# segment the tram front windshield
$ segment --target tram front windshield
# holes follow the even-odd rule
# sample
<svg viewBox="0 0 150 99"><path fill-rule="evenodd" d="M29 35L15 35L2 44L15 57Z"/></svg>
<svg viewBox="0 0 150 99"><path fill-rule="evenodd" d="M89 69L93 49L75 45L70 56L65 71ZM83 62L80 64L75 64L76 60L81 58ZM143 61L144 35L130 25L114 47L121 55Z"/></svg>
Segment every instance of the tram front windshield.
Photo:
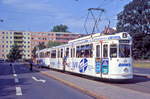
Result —
<svg viewBox="0 0 150 99"><path fill-rule="evenodd" d="M131 52L130 51L131 46L127 44L120 44L119 47L119 57L123 58L127 58L130 57Z"/></svg>

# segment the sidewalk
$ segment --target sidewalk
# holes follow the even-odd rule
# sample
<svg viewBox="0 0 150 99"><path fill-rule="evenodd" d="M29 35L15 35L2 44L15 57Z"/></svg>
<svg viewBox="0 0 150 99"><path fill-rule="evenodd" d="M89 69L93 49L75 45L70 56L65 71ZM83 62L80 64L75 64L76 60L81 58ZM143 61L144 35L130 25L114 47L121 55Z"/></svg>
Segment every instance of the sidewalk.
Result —
<svg viewBox="0 0 150 99"><path fill-rule="evenodd" d="M66 74L64 73L51 70L47 70L45 71L41 71L41 73L45 75L61 82L71 87L76 88L76 89L81 91L91 96L92 96L97 99L150 99L150 95L145 93L140 92L128 89L122 88L108 84L103 82L91 80L76 76L68 74Z"/></svg>

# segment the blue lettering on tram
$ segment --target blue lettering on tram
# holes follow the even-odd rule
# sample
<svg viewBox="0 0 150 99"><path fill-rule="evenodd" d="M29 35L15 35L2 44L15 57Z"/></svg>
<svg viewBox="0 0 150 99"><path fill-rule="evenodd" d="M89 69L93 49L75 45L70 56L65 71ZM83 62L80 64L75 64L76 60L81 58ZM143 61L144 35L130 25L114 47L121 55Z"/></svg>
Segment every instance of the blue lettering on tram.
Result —
<svg viewBox="0 0 150 99"><path fill-rule="evenodd" d="M121 37L119 36L112 36L108 37L108 39L121 39Z"/></svg>
<svg viewBox="0 0 150 99"><path fill-rule="evenodd" d="M88 64L88 60L85 58L81 60L79 64L79 70L81 73L86 71Z"/></svg>
<svg viewBox="0 0 150 99"><path fill-rule="evenodd" d="M119 67L124 66L130 66L132 65L128 63L126 64L121 63L120 62Z"/></svg>
<svg viewBox="0 0 150 99"><path fill-rule="evenodd" d="M78 62L72 62L72 66L73 68L77 68L78 66Z"/></svg>

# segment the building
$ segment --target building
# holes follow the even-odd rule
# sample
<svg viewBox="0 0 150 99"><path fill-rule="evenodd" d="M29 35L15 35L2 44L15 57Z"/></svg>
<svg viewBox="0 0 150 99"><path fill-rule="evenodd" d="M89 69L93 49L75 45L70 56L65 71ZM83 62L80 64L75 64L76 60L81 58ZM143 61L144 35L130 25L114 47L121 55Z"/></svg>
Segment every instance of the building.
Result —
<svg viewBox="0 0 150 99"><path fill-rule="evenodd" d="M54 41L62 43L66 43L70 40L72 40L80 37L84 35L82 34L73 33L65 32L31 32L31 38L32 36L31 43L32 49L40 43L43 42L46 44L49 42L47 41Z"/></svg>
<svg viewBox="0 0 150 99"><path fill-rule="evenodd" d="M32 56L32 54L31 54L34 47L38 45L39 43L44 42L46 45L48 42L49 41L54 41L63 43L67 43L70 40L72 40L80 37L83 36L83 35L75 33L59 32L36 32L20 31L0 31L0 40L1 38L0 45L0 58L7 59L7 55L12 47L15 43L21 47L20 51L21 50L23 50L22 53L23 57L21 58L26 59L30 59Z"/></svg>
<svg viewBox="0 0 150 99"><path fill-rule="evenodd" d="M22 50L22 54L23 54L22 58L27 59L31 58L31 34L29 32L15 31L0 31L0 40L1 38L0 45L0 58L7 59L7 55L12 47L15 43L20 46L21 49L19 50Z"/></svg>

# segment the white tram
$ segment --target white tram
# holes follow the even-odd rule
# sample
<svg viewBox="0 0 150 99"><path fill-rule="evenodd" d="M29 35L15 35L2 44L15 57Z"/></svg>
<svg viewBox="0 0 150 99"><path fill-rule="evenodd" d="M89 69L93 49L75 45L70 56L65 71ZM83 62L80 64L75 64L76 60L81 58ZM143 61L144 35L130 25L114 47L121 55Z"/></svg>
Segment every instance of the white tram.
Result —
<svg viewBox="0 0 150 99"><path fill-rule="evenodd" d="M112 35L101 34L99 33L87 36L73 40L69 41L68 44L62 45L44 50L42 50L37 52L37 59L43 60L43 64L47 64L51 69L52 68L61 70L80 74L85 75L101 78L110 79L132 79L133 77L133 69L131 51L132 38L129 34L125 32L120 32L122 33L110 34ZM49 59L49 63L46 63L45 59ZM43 57L40 57L43 55L40 53L45 53Z"/></svg>

